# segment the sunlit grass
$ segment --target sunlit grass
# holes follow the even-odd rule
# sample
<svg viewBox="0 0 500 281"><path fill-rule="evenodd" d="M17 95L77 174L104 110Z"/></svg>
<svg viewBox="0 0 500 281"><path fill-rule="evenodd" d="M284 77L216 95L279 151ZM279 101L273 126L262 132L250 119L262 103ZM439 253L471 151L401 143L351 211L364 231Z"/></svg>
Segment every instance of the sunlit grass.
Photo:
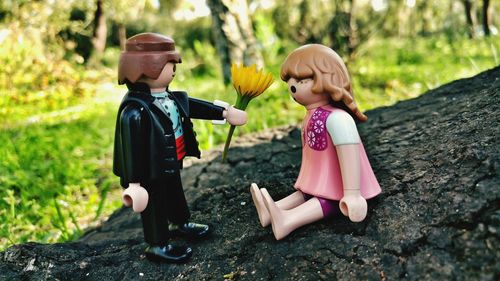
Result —
<svg viewBox="0 0 500 281"><path fill-rule="evenodd" d="M48 242L65 241L76 238L88 227L97 224L120 206L118 179L112 173L112 150L116 112L121 98L126 91L126 87L114 85L114 69L104 69L97 73L79 74L93 81L97 81L93 75L98 75L99 85L78 80L78 89L86 94L75 94L71 81L48 85L43 91L0 88L1 125L0 129L0 239L0 250L12 244L30 241ZM348 64L353 79L356 98L361 108L365 110L415 97L428 90L453 80L474 75L479 72L498 65L498 53L500 46L499 38L469 40L460 38L451 45L444 39L420 39L416 40L402 39L375 40L363 47L355 61ZM305 114L304 109L290 98L285 83L279 81L279 68L285 54L270 59L266 68L277 80L259 99L253 100L248 108L249 120L247 125L236 129L235 135L253 132L285 124L297 124ZM225 87L221 82L218 62L207 45L204 57L186 54L183 64L178 67L178 74L171 88L185 90L193 97L211 100L218 99L234 103L236 98L232 86ZM213 125L209 122L196 120L195 126L202 149L207 149L224 142L229 126ZM197 65L196 59L210 64L210 68ZM51 101L51 92L55 100Z"/></svg>
<svg viewBox="0 0 500 281"><path fill-rule="evenodd" d="M96 223L118 206L118 184L115 177L111 175L111 159L115 113L116 109L114 104L107 103L81 112L77 120L64 120L51 124L33 124L1 131L0 168L2 172L0 176L0 220L2 226L0 230L0 246L32 240L44 242L53 242L71 239L79 236L82 230Z"/></svg>
<svg viewBox="0 0 500 281"><path fill-rule="evenodd" d="M349 65L354 84L354 88L357 100L363 110L367 110L384 105L390 105L400 100L416 97L426 91L460 78L470 77L482 71L499 65L497 53L500 49L500 39L494 38L480 38L472 40L466 39L458 39L450 43L443 38L387 39L377 39L363 47L357 60Z"/></svg>

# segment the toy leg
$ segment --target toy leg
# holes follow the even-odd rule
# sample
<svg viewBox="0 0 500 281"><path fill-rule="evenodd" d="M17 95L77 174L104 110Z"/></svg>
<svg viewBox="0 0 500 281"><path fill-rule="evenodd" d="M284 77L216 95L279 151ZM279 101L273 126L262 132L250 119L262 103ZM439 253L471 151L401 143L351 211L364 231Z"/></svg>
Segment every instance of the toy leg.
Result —
<svg viewBox="0 0 500 281"><path fill-rule="evenodd" d="M320 201L316 198L312 198L304 203L290 210L283 210L278 207L264 187L261 191L265 204L268 209L271 219L272 227L275 238L279 240L285 237L294 230L304 225L323 219L324 215Z"/></svg>
<svg viewBox="0 0 500 281"><path fill-rule="evenodd" d="M252 196L253 201L256 208L260 223L264 227L268 226L271 222L269 212L266 207L261 192L256 184L252 182L250 189ZM277 206L281 209L286 210L293 208L305 202L305 200L302 192L296 191L290 195L276 202Z"/></svg>
<svg viewBox="0 0 500 281"><path fill-rule="evenodd" d="M166 207L163 201L166 197L166 188L160 184L145 186L148 191L150 199L146 208L141 214L142 221L145 241L152 246L167 246L170 236L167 222L168 220L168 215Z"/></svg>
<svg viewBox="0 0 500 281"><path fill-rule="evenodd" d="M148 191L150 199L146 208L141 214L145 241L150 245L145 251L147 259L158 261L173 263L184 263L192 256L192 249L189 247L169 244L169 239L171 235L168 222L169 220L173 222L182 223L186 222L189 218L190 214L183 192L179 173L176 173L173 177L168 179L168 184L162 181L149 183L144 185Z"/></svg>
<svg viewBox="0 0 500 281"><path fill-rule="evenodd" d="M168 221L177 224L182 224L188 222L190 217L190 213L183 189L180 173L178 171L173 175L168 180L162 187L167 192L166 196L162 200L162 205L164 203L168 218Z"/></svg>

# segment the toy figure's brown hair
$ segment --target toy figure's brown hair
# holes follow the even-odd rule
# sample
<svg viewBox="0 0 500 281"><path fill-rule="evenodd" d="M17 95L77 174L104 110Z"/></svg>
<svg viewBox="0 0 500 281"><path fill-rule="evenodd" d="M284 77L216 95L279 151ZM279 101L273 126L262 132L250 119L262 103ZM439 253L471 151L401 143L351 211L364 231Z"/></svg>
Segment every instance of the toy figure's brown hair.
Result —
<svg viewBox="0 0 500 281"><path fill-rule="evenodd" d="M175 49L175 43L173 39L159 34L151 33L142 33L132 37L127 40L125 50L121 53L119 61L118 80L119 84L134 83L141 78L145 77L153 79L157 79L165 66L168 62L181 63L180 55Z"/></svg>
<svg viewBox="0 0 500 281"><path fill-rule="evenodd" d="M289 54L282 66L280 75L282 80L286 82L291 78L299 79L312 78L314 82L312 90L313 93L328 93L333 101L332 104L337 107L345 109L354 117L361 121L366 121L367 117L360 111L355 102L350 79L346 66L338 54L331 49L323 45L317 44L309 44L298 48Z"/></svg>

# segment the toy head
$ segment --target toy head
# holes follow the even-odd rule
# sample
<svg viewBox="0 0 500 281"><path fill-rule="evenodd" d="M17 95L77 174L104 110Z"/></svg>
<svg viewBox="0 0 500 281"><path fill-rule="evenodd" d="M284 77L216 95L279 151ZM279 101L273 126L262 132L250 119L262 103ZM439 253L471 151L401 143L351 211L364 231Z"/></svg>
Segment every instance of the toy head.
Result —
<svg viewBox="0 0 500 281"><path fill-rule="evenodd" d="M302 104L306 103L319 102L326 100L335 106L344 109L360 121L366 121L367 117L360 112L355 102L350 78L346 66L338 54L331 49L323 45L317 44L309 44L298 48L289 54L282 66L280 75L282 80L288 83L290 92L296 101ZM311 93L318 96L310 96Z"/></svg>
<svg viewBox="0 0 500 281"><path fill-rule="evenodd" d="M160 74L165 75L161 72L170 71L175 72L175 63L181 63L180 55L175 49L175 43L173 39L159 34L151 33L143 33L133 36L127 40L125 50L121 53L119 63L118 80L119 84L131 83L135 83L139 80L155 80L159 78ZM169 67L165 67L168 63Z"/></svg>

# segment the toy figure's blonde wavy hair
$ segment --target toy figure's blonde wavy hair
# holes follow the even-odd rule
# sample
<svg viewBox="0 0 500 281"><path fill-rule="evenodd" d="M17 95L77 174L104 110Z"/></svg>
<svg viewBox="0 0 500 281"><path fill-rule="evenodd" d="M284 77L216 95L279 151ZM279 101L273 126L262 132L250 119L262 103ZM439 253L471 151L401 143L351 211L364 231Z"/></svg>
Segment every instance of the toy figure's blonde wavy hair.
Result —
<svg viewBox="0 0 500 281"><path fill-rule="evenodd" d="M325 93L329 94L332 100L332 105L348 111L352 115L360 121L366 121L367 117L359 109L354 99L351 81L346 66L338 54L331 49L323 45L317 44L309 44L298 48L289 54L282 66L280 75L282 80L286 82L291 78L299 79L312 78L314 81L312 92L316 94L321 93Z"/></svg>

